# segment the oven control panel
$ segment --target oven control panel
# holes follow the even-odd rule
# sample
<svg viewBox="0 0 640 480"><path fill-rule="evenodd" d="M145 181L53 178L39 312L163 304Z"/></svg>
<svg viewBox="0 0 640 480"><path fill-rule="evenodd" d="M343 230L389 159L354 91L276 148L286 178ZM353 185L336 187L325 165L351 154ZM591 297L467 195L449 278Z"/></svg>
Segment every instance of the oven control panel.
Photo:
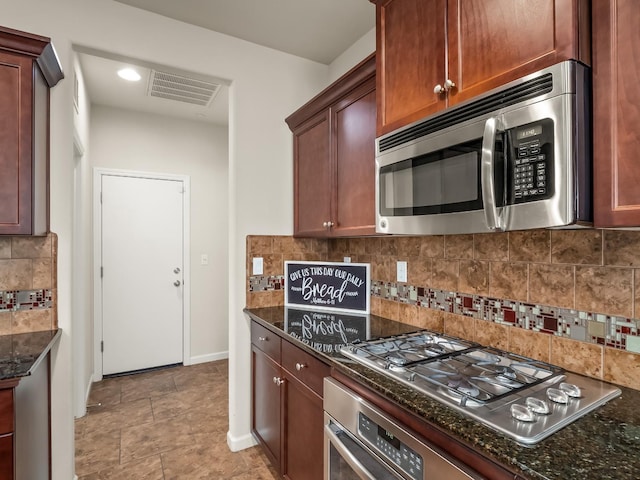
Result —
<svg viewBox="0 0 640 480"><path fill-rule="evenodd" d="M515 128L509 130L510 160L508 165L509 204L515 204L550 198L553 193L553 122L550 118Z"/></svg>
<svg viewBox="0 0 640 480"><path fill-rule="evenodd" d="M423 459L420 455L400 441L399 439L369 418L361 412L359 414L359 433L384 456L401 469L412 478L416 480L423 480L424 476L424 468Z"/></svg>

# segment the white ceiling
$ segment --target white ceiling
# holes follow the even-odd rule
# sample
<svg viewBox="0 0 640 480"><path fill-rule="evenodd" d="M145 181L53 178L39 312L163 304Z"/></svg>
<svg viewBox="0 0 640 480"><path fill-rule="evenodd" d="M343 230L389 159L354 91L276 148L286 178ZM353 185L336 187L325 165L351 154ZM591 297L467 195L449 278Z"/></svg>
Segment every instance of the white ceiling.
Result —
<svg viewBox="0 0 640 480"><path fill-rule="evenodd" d="M322 63L329 64L347 48L375 26L375 6L368 0L166 0L115 0L122 3L205 28Z"/></svg>
<svg viewBox="0 0 640 480"><path fill-rule="evenodd" d="M368 0L123 0L115 1L162 15L325 64L329 64L352 44L375 26L375 6ZM220 80L178 70L169 66L153 65L134 59L115 57L107 53L80 50L79 57L91 103L224 125L228 125L228 86ZM222 87L209 107L202 107L147 95L148 81L152 69L207 81L222 83ZM117 77L117 70L125 66L135 67L143 79L138 82L127 82Z"/></svg>

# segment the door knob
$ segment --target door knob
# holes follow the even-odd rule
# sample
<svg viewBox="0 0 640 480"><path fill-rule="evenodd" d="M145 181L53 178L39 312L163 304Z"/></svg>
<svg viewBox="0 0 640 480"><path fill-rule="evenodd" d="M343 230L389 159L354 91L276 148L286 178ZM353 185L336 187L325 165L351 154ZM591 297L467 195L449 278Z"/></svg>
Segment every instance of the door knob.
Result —
<svg viewBox="0 0 640 480"><path fill-rule="evenodd" d="M179 287L181 284L182 283L178 280L176 280L173 284L175 285L173 286Z"/></svg>
<svg viewBox="0 0 640 480"><path fill-rule="evenodd" d="M179 274L181 270L179 269L181 268L177 267L173 270L175 274Z"/></svg>

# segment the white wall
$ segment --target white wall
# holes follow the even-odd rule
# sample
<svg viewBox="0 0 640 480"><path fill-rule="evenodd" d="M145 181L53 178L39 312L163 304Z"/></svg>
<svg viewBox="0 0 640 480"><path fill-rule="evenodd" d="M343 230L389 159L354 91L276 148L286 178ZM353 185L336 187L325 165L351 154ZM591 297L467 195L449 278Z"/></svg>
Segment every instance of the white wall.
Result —
<svg viewBox="0 0 640 480"><path fill-rule="evenodd" d="M60 343L53 353L52 398L52 426L53 480L70 480L73 476L72 352L72 293L73 185L73 86L70 80L74 44L198 73L232 80L229 138L230 166L229 205L230 219L229 238L230 256L229 287L230 397L229 439L234 448L250 442L250 342L248 322L241 312L245 302L245 235L250 234L290 234L292 230L292 157L291 135L282 119L327 85L329 67L146 12L109 0L0 0L1 25L51 37L68 77L51 91L51 227L59 236L58 269L58 303L59 325L65 330Z"/></svg>
<svg viewBox="0 0 640 480"><path fill-rule="evenodd" d="M376 50L376 41L375 28L373 28L359 39L351 46L335 59L329 66L329 83L332 83L357 64Z"/></svg>
<svg viewBox="0 0 640 480"><path fill-rule="evenodd" d="M76 77L78 84L78 103L73 112L74 138L73 189L73 251L72 289L74 293L72 300L73 364L75 369L73 377L73 412L75 417L80 417L86 414L86 405L94 371L93 364L93 322L91 321L93 313L92 290L92 237L91 194L92 177L89 162L90 149L89 140L89 121L91 113L90 104L80 63L74 54L72 69L66 71L71 84Z"/></svg>
<svg viewBox="0 0 640 480"><path fill-rule="evenodd" d="M227 357L228 346L228 128L211 124L94 105L92 109L90 137L92 167L184 175L189 175L191 188L190 197L190 240L191 338L191 363ZM200 266L200 257L203 253L209 255L209 266Z"/></svg>

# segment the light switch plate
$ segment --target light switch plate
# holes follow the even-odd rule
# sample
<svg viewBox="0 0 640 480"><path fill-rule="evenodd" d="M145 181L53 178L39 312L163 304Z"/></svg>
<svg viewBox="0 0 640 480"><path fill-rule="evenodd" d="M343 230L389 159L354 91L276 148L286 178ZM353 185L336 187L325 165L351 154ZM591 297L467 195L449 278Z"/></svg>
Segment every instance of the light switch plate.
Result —
<svg viewBox="0 0 640 480"><path fill-rule="evenodd" d="M201 254L201 265L204 266L208 265L209 263L208 255L206 254Z"/></svg>
<svg viewBox="0 0 640 480"><path fill-rule="evenodd" d="M398 261L397 264L397 281L400 282L407 282L407 262L405 261Z"/></svg>
<svg viewBox="0 0 640 480"><path fill-rule="evenodd" d="M255 275L262 275L263 273L263 258L261 257L254 257L253 259L252 274Z"/></svg>

